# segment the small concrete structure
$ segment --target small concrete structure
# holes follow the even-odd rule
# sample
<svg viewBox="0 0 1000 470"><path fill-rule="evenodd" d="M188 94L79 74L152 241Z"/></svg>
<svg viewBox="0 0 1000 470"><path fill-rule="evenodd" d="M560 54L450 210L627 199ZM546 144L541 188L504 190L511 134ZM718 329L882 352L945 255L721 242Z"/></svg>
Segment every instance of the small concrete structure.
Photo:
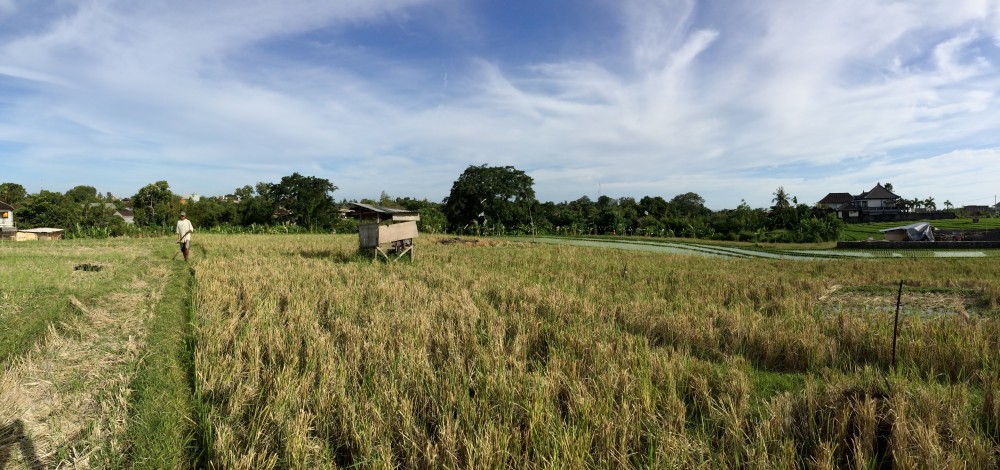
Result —
<svg viewBox="0 0 1000 470"><path fill-rule="evenodd" d="M14 223L14 208L10 205L4 202L0 201L0 238L12 238L16 231L16 227Z"/></svg>
<svg viewBox="0 0 1000 470"><path fill-rule="evenodd" d="M35 229L18 230L14 237L15 241L49 240L61 240L63 237L64 230L56 228L33 228Z"/></svg>

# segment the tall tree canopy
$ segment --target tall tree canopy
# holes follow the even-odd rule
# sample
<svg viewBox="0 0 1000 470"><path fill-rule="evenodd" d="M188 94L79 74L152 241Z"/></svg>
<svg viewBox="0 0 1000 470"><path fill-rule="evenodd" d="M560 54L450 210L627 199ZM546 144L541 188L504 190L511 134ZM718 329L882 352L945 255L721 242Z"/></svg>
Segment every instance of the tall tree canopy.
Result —
<svg viewBox="0 0 1000 470"><path fill-rule="evenodd" d="M15 207L16 207L27 198L28 194L25 188L21 185L16 183L7 182L0 184L0 201L5 202Z"/></svg>
<svg viewBox="0 0 1000 470"><path fill-rule="evenodd" d="M60 228L66 230L74 228L81 219L82 210L81 206L60 193L43 190L37 194L33 195L18 207L17 215L19 228L34 228L41 227Z"/></svg>
<svg viewBox="0 0 1000 470"><path fill-rule="evenodd" d="M524 172L511 166L499 167L489 167L485 164L480 166L469 166L454 183L444 205L444 212L452 229L459 229L474 221L491 226L500 226L510 230L529 226L531 221L530 207L535 201L535 194L533 188L533 179Z"/></svg>
<svg viewBox="0 0 1000 470"><path fill-rule="evenodd" d="M167 226L169 221L177 214L171 214L171 203L173 195L166 181L158 181L158 182L147 185L142 188L132 197L132 201L136 223L140 225L156 225Z"/></svg>
<svg viewBox="0 0 1000 470"><path fill-rule="evenodd" d="M690 217L705 216L710 214L712 211L704 206L705 200L699 194L692 192L686 192L688 193L680 194L671 199L670 204L671 208L679 215L683 217Z"/></svg>
<svg viewBox="0 0 1000 470"><path fill-rule="evenodd" d="M275 203L291 212L291 216L296 223L311 230L318 228L331 226L336 219L338 212L332 193L338 188L327 179L310 176L303 176L296 172L289 176L283 177L280 183L271 185L266 191Z"/></svg>
<svg viewBox="0 0 1000 470"><path fill-rule="evenodd" d="M65 192L65 196L76 203L85 204L94 202L98 200L98 193L96 188L92 186L83 185L79 185Z"/></svg>
<svg viewBox="0 0 1000 470"><path fill-rule="evenodd" d="M237 206L237 220L239 224L246 226L253 224L265 225L273 222L273 215L276 209L274 201L270 197L271 183L259 182L255 187L248 185L236 189L234 194L239 197L239 203Z"/></svg>

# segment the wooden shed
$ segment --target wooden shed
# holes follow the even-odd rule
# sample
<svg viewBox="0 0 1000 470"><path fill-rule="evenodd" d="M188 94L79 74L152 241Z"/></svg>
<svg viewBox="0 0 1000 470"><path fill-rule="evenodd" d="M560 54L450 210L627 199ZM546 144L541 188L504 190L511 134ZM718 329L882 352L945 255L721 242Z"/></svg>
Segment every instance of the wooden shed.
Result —
<svg viewBox="0 0 1000 470"><path fill-rule="evenodd" d="M349 215L358 219L359 249L389 259L389 252L394 253L397 260L408 253L413 260L413 240L419 236L416 222L420 219L417 211L398 209L359 203L352 203Z"/></svg>

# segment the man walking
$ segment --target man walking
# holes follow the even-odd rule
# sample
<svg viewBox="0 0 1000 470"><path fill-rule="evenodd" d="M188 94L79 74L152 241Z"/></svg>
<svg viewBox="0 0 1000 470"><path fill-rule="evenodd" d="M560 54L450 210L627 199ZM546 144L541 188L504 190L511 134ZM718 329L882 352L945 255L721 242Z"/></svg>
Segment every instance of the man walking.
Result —
<svg viewBox="0 0 1000 470"><path fill-rule="evenodd" d="M177 241L179 245L185 261L186 263L188 261L191 236L193 230L193 226L190 221L186 218L186 212L182 211L176 226L176 232L178 237Z"/></svg>

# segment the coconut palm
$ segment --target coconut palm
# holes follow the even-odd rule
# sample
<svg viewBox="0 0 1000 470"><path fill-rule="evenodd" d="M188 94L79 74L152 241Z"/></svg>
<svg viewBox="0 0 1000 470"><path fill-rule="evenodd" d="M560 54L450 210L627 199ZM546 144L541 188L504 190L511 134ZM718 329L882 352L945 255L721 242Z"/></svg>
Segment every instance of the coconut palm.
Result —
<svg viewBox="0 0 1000 470"><path fill-rule="evenodd" d="M771 200L775 204L774 208L779 209L787 208L790 206L789 201L788 195L783 188L783 186L779 186L775 193L773 193L775 197Z"/></svg>
<svg viewBox="0 0 1000 470"><path fill-rule="evenodd" d="M945 208L945 209L949 210L953 208L954 207L950 200L946 200L943 204Z"/></svg>
<svg viewBox="0 0 1000 470"><path fill-rule="evenodd" d="M924 206L930 210L933 211L937 210L936 209L936 204L933 197L929 196L924 201Z"/></svg>

